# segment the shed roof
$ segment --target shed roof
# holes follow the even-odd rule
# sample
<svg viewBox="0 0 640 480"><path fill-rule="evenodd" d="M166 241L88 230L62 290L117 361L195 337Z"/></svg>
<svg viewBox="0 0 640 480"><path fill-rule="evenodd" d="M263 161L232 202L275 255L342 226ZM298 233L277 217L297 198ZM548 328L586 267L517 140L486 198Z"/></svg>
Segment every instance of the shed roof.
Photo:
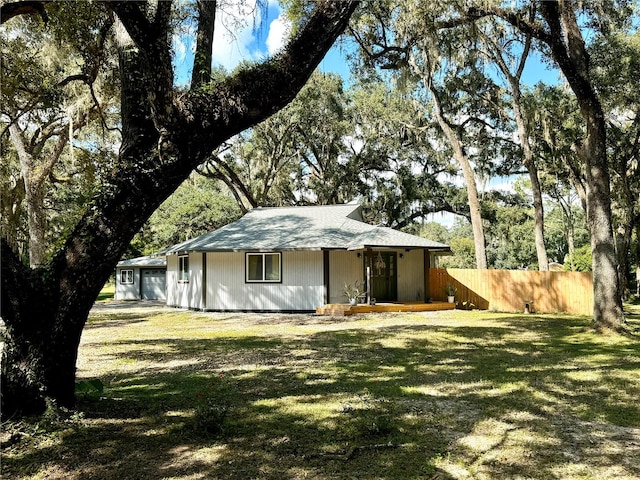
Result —
<svg viewBox="0 0 640 480"><path fill-rule="evenodd" d="M424 248L437 251L449 252L450 248L446 245L384 227L370 225L363 221L360 206L356 204L344 204L342 205L262 208L253 209L239 220L219 229L171 247L162 252L166 254L190 251L272 251L337 249L356 250L366 248Z"/></svg>
<svg viewBox="0 0 640 480"><path fill-rule="evenodd" d="M159 255L154 255L139 257L131 259L123 260L117 263L117 267L153 267L157 268L162 267L166 267L166 256L163 254Z"/></svg>

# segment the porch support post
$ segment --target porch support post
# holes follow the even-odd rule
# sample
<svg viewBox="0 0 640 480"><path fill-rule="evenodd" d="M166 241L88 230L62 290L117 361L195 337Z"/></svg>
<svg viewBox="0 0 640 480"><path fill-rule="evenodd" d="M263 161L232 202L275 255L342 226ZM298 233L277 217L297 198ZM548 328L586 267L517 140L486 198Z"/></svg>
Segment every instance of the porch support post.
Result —
<svg viewBox="0 0 640 480"><path fill-rule="evenodd" d="M371 266L373 263L372 259L374 255L372 249L368 248L363 254L364 266L365 266L364 271L365 277L367 298L366 300L367 304L370 304L371 296Z"/></svg>
<svg viewBox="0 0 640 480"><path fill-rule="evenodd" d="M423 249L424 276L424 302L426 303L431 299L430 290L430 253L428 249Z"/></svg>
<svg viewBox="0 0 640 480"><path fill-rule="evenodd" d="M324 302L327 306L330 302L330 250L323 250L323 264L324 286Z"/></svg>
<svg viewBox="0 0 640 480"><path fill-rule="evenodd" d="M202 311L206 311L207 301L207 252L202 252L202 293L201 291L202 297Z"/></svg>

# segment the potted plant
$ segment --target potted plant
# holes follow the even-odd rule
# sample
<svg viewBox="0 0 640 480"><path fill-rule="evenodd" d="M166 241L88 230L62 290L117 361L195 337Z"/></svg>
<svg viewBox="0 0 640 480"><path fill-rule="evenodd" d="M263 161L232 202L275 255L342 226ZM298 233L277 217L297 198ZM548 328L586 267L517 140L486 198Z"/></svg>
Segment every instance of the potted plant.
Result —
<svg viewBox="0 0 640 480"><path fill-rule="evenodd" d="M347 298L351 306L357 305L359 298L365 296L366 292L360 288L358 279L353 286L345 283L344 288L344 294Z"/></svg>
<svg viewBox="0 0 640 480"><path fill-rule="evenodd" d="M455 295L457 291L456 287L450 282L448 282L445 288L445 293L447 297L448 303L454 303L455 301Z"/></svg>

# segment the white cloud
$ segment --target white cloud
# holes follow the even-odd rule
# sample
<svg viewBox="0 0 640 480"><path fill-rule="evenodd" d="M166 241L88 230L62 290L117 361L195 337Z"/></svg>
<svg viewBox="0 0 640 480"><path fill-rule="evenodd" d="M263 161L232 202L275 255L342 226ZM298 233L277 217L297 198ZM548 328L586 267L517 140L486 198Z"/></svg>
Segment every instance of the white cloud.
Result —
<svg viewBox="0 0 640 480"><path fill-rule="evenodd" d="M290 25L276 3L270 2L268 6L270 16L274 14L278 16L268 26L267 38L264 37L264 30L262 24L264 11L257 4L257 0L232 0L217 11L212 55L214 64L219 64L230 70L244 60L248 61L261 59L267 55L271 55L281 48L290 32Z"/></svg>
<svg viewBox="0 0 640 480"><path fill-rule="evenodd" d="M173 47L175 54L175 62L180 64L185 62L186 58L187 50L187 46L185 42L183 37L174 34L173 41Z"/></svg>
<svg viewBox="0 0 640 480"><path fill-rule="evenodd" d="M282 13L273 21L272 21L269 27L269 32L266 40L266 44L269 55L273 55L281 49L290 35L291 27L291 23Z"/></svg>
<svg viewBox="0 0 640 480"><path fill-rule="evenodd" d="M290 33L290 25L282 11L277 0L269 0L267 5L268 11L258 6L258 0L225 0L220 2L217 10L212 51L212 62L214 66L221 66L230 71L243 61L258 61L277 52L284 44ZM188 84L193 62L193 56L196 44L195 39L196 22L185 22L173 37L173 45L175 53L174 63L176 70L176 83L181 84Z"/></svg>
<svg viewBox="0 0 640 480"><path fill-rule="evenodd" d="M434 222L438 223L442 225L446 228L449 229L453 228L455 221L458 216L449 212L439 212L426 215L426 222Z"/></svg>
<svg viewBox="0 0 640 480"><path fill-rule="evenodd" d="M250 60L254 57L249 50L248 46L255 40L253 33L253 19L255 4L251 5L246 5L242 4L230 5L223 9L218 10L215 25L212 56L214 64L218 64L223 66L228 69L232 69L236 66L243 60Z"/></svg>

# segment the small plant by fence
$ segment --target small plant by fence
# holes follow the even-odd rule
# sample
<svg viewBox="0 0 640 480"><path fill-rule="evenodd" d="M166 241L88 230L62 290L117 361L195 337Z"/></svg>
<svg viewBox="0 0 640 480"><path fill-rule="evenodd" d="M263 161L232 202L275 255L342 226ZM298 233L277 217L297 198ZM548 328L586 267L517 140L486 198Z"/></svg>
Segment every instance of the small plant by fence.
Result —
<svg viewBox="0 0 640 480"><path fill-rule="evenodd" d="M582 315L593 315L593 282L591 273L575 272L554 272L498 270L448 269L431 269L429 271L429 287L432 300L446 301L446 287L450 282L456 289L456 302L460 307L475 308L509 312L522 312L528 307L530 311L541 313L554 313L563 312Z"/></svg>

